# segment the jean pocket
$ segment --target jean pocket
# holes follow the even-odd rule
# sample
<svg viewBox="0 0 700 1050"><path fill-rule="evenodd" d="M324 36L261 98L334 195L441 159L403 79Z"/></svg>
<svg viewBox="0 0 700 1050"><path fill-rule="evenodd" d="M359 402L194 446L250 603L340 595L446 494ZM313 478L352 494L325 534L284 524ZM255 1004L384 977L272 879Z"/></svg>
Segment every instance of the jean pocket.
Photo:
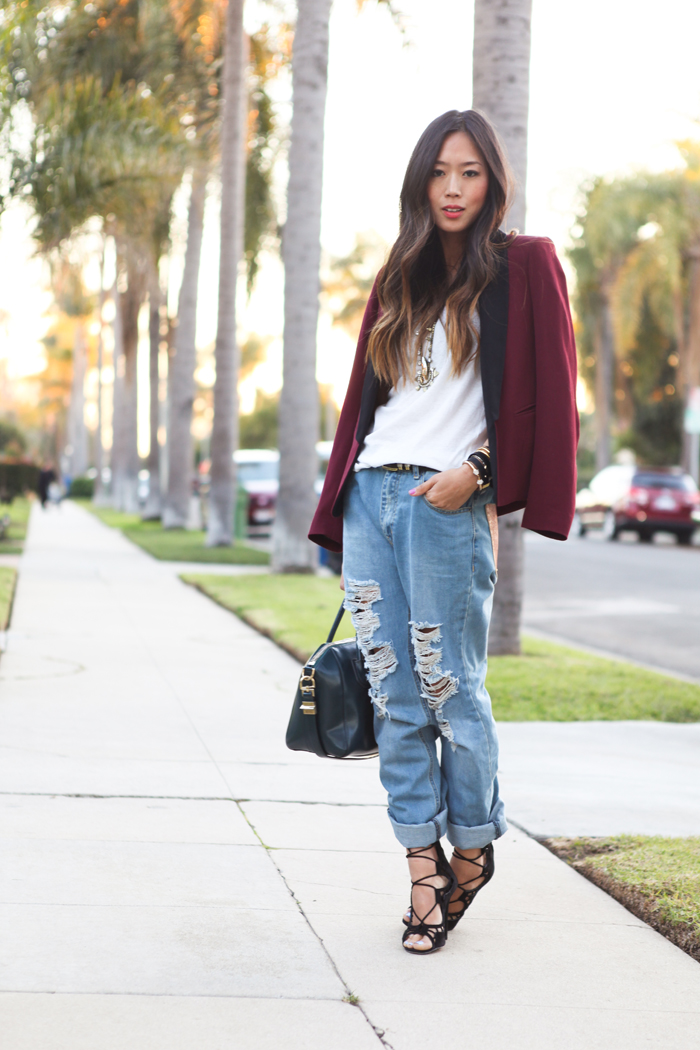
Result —
<svg viewBox="0 0 700 1050"><path fill-rule="evenodd" d="M438 507L429 501L427 495L423 495L422 499L432 511L438 514L446 516L452 516L461 514L471 509L471 506L474 498L474 494L462 505L458 508L451 510Z"/></svg>

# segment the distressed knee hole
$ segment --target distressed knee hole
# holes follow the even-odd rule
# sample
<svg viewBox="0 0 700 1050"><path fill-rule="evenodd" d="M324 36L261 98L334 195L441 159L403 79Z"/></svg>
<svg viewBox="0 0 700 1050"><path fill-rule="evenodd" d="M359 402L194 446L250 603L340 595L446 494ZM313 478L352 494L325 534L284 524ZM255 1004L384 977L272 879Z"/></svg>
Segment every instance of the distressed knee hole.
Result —
<svg viewBox="0 0 700 1050"><path fill-rule="evenodd" d="M445 717L443 708L446 701L458 691L459 679L449 672L444 671L441 665L442 648L435 646L442 638L440 624L418 623L411 621L410 626L416 662L415 669L419 676L422 688L421 695L435 713L441 735L455 747L453 730Z"/></svg>
<svg viewBox="0 0 700 1050"><path fill-rule="evenodd" d="M388 695L381 690L381 683L387 675L395 671L398 664L393 646L390 642L374 641L374 634L380 626L380 619L373 607L374 603L382 599L380 585L375 581L357 581L348 579L346 583L346 595L344 606L349 613L356 632L358 645L362 653L370 687L370 698L379 717L390 717L387 709Z"/></svg>

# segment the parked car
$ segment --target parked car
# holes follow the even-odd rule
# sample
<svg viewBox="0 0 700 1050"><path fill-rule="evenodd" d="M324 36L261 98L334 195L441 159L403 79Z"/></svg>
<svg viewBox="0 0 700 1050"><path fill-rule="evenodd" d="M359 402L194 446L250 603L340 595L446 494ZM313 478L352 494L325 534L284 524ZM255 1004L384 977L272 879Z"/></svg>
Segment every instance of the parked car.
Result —
<svg viewBox="0 0 700 1050"><path fill-rule="evenodd" d="M333 441L320 441L316 443L316 450L318 458L318 472L314 487L317 496L320 497L323 487L330 457L333 445Z"/></svg>
<svg viewBox="0 0 700 1050"><path fill-rule="evenodd" d="M275 514L276 501L279 488L279 452L275 449L239 449L234 454L234 460L237 466L237 474L238 484L244 488L248 496L247 519L248 529L251 534L263 535L270 533Z"/></svg>
<svg viewBox="0 0 700 1050"><path fill-rule="evenodd" d="M592 480L589 486L577 494L574 528L583 537L590 529L600 529L605 537L615 540L622 531L635 531L643 542L650 542L655 532L661 531L675 533L680 544L690 544L695 530L700 522L700 496L694 480L679 468L658 468L611 465L598 473Z"/></svg>
<svg viewBox="0 0 700 1050"><path fill-rule="evenodd" d="M269 534L274 521L279 484L279 451L272 449L241 449L234 453L234 460L237 465L238 482L245 490L248 495L247 519L249 532L259 535ZM318 473L314 486L316 494L320 496L332 447L332 441L323 441L316 444L318 459Z"/></svg>

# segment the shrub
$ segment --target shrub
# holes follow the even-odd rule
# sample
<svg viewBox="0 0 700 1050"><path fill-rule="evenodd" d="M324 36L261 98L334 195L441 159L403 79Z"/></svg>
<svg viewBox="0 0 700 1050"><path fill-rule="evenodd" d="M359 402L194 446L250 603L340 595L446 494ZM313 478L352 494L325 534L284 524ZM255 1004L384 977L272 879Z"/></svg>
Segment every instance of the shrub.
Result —
<svg viewBox="0 0 700 1050"><path fill-rule="evenodd" d="M0 503L10 504L16 497L30 491L38 491L39 468L32 463L22 462L0 462Z"/></svg>
<svg viewBox="0 0 700 1050"><path fill-rule="evenodd" d="M68 496L70 498L83 498L92 499L94 494L94 479L84 476L79 476L71 480Z"/></svg>

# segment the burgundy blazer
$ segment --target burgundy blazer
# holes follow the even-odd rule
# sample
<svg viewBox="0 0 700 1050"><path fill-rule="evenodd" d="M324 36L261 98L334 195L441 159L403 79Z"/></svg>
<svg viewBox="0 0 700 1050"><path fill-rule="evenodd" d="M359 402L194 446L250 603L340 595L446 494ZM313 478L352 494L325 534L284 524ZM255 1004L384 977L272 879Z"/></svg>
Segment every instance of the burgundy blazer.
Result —
<svg viewBox="0 0 700 1050"><path fill-rule="evenodd" d="M524 508L523 527L555 539L566 540L573 520L576 489L576 454L579 426L575 397L577 374L576 352L564 273L549 238L517 235L500 258L497 276L482 293L479 304L481 331L481 376L498 515ZM345 487L372 423L377 405L386 400L387 392L378 380L366 355L369 336L380 312L375 282L364 316L352 372L319 502L308 538L332 551L342 551L342 512Z"/></svg>

